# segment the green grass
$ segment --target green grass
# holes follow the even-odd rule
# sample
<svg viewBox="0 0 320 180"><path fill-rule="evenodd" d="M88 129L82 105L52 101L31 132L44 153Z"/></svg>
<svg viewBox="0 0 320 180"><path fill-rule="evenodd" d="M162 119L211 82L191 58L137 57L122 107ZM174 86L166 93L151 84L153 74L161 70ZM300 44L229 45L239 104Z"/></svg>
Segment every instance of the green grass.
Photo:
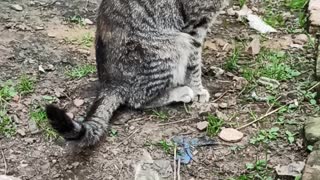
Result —
<svg viewBox="0 0 320 180"><path fill-rule="evenodd" d="M158 143L156 144L160 147L161 147L162 150L167 154L172 154L173 152L174 144L171 142L169 142L165 140L162 140Z"/></svg>
<svg viewBox="0 0 320 180"><path fill-rule="evenodd" d="M273 140L276 140L278 138L279 134L278 135L279 131L279 128L278 127L274 127L268 130L260 130L260 132L254 137L250 139L250 143L253 144L263 143L267 143Z"/></svg>
<svg viewBox="0 0 320 180"><path fill-rule="evenodd" d="M275 12L270 10L269 12L268 9L266 14L264 14L263 19L266 23L273 27L277 28L278 27L284 27L285 25L285 21L283 17L279 12Z"/></svg>
<svg viewBox="0 0 320 180"><path fill-rule="evenodd" d="M88 48L92 47L94 43L94 36L90 33L85 33L81 38L79 44Z"/></svg>
<svg viewBox="0 0 320 180"><path fill-rule="evenodd" d="M79 15L73 15L75 16L70 16L68 19L69 22L80 25L80 26L84 26L85 25L84 18L83 18Z"/></svg>
<svg viewBox="0 0 320 180"><path fill-rule="evenodd" d="M68 76L73 79L80 78L82 78L88 76L88 75L93 73L96 72L96 67L93 65L80 65L82 66L78 66L72 69L67 71L66 74Z"/></svg>
<svg viewBox="0 0 320 180"><path fill-rule="evenodd" d="M242 7L246 4L247 0L238 0L240 7Z"/></svg>
<svg viewBox="0 0 320 180"><path fill-rule="evenodd" d="M247 79L250 83L254 81L260 77L265 77L281 81L285 80L289 80L302 74L298 71L292 68L287 64L289 60L289 58L288 54L281 52L271 51L267 50L263 50L258 56L254 67L243 67L242 72L243 77Z"/></svg>
<svg viewBox="0 0 320 180"><path fill-rule="evenodd" d="M24 75L22 76L21 76L18 82L17 87L18 92L23 95L23 94L27 94L32 92L34 91L34 87L35 83L34 82L30 77Z"/></svg>
<svg viewBox="0 0 320 180"><path fill-rule="evenodd" d="M221 130L221 128L224 123L224 121L214 116L210 115L208 115L207 120L208 121L207 134L210 136L216 136Z"/></svg>
<svg viewBox="0 0 320 180"><path fill-rule="evenodd" d="M163 121L167 121L169 117L168 114L162 111L152 110L153 117L154 116L157 118L162 120Z"/></svg>
<svg viewBox="0 0 320 180"><path fill-rule="evenodd" d="M8 81L4 83L2 87L0 84L0 106L3 103L12 99L12 97L16 96L18 94L16 90L11 81Z"/></svg>
<svg viewBox="0 0 320 180"><path fill-rule="evenodd" d="M291 9L292 10L303 10L306 6L308 4L309 0L287 0L287 7Z"/></svg>
<svg viewBox="0 0 320 180"><path fill-rule="evenodd" d="M31 120L33 120L36 124L40 130L42 130L46 138L49 139L49 140L58 138L58 134L51 128L48 122L46 114L43 108L39 107L31 111L30 114Z"/></svg>
<svg viewBox="0 0 320 180"><path fill-rule="evenodd" d="M239 60L240 50L237 48L235 48L232 53L230 57L227 60L224 66L225 66L225 69L230 71L234 71L238 69L238 65L237 64Z"/></svg>
<svg viewBox="0 0 320 180"><path fill-rule="evenodd" d="M11 118L12 117L8 116L7 111L5 109L1 109L3 110L0 110L0 135L2 135L6 137L10 137L16 134L16 128L15 124Z"/></svg>

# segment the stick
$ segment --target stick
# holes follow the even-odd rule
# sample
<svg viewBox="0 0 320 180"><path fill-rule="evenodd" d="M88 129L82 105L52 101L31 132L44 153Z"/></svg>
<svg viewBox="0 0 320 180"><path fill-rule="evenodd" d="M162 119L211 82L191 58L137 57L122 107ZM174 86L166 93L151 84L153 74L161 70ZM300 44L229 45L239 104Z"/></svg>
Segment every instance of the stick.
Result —
<svg viewBox="0 0 320 180"><path fill-rule="evenodd" d="M182 160L178 159L178 168L177 172L178 170L177 175L177 180L180 180L180 169L181 161Z"/></svg>
<svg viewBox="0 0 320 180"><path fill-rule="evenodd" d="M284 105L270 112L265 114L259 118L253 121L238 128L236 129L238 130L242 129L251 125L269 116L275 113L284 107L288 105L287 104L285 105Z"/></svg>
<svg viewBox="0 0 320 180"><path fill-rule="evenodd" d="M177 147L175 143L174 148L174 180L176 180L177 173L176 170L177 172L176 165L176 156L177 154L176 153Z"/></svg>
<svg viewBox="0 0 320 180"><path fill-rule="evenodd" d="M5 158L3 150L1 150L2 155L5 168L5 176L7 173L7 165L6 158Z"/></svg>
<svg viewBox="0 0 320 180"><path fill-rule="evenodd" d="M116 148L120 146L123 142L129 139L136 133L141 129L139 128L137 129L133 132L126 138L117 145Z"/></svg>
<svg viewBox="0 0 320 180"><path fill-rule="evenodd" d="M223 93L223 94L213 101L214 104L216 102L225 96L229 91L230 93L230 90L226 91Z"/></svg>
<svg viewBox="0 0 320 180"><path fill-rule="evenodd" d="M193 120L197 118L195 117L190 117L192 118L182 119L177 121L166 123L159 124L159 126L162 126L175 124L183 122Z"/></svg>
<svg viewBox="0 0 320 180"><path fill-rule="evenodd" d="M320 86L320 82L316 83L315 85L308 89L308 91L310 91L317 87L319 84Z"/></svg>

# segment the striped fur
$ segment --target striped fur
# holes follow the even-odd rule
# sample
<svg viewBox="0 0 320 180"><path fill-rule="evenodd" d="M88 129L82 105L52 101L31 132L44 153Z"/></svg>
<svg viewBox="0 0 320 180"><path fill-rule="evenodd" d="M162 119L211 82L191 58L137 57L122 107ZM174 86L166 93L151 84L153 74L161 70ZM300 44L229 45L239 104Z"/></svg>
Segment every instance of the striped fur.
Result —
<svg viewBox="0 0 320 180"><path fill-rule="evenodd" d="M229 0L120 0L103 0L100 5L97 20L96 43L96 60L99 79L103 87L88 113L83 123L71 120L64 111L53 105L49 105L46 110L52 126L68 141L80 147L95 145L104 135L113 112L121 105L125 105L135 108L149 108L162 106L175 102L183 102L187 103L193 101L207 102L210 96L207 90L202 86L201 77L201 60L202 46L208 29L220 10Z"/></svg>

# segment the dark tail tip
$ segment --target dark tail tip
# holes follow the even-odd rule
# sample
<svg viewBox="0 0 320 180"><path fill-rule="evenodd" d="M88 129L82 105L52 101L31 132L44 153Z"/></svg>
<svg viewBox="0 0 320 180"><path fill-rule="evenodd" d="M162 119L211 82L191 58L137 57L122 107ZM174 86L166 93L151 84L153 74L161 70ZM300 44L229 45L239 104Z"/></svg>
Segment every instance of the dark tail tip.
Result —
<svg viewBox="0 0 320 180"><path fill-rule="evenodd" d="M62 134L66 133L71 132L74 130L74 125L72 121L68 115L66 114L65 110L59 108L54 105L51 104L46 106L46 113L49 120L50 125L59 133Z"/></svg>

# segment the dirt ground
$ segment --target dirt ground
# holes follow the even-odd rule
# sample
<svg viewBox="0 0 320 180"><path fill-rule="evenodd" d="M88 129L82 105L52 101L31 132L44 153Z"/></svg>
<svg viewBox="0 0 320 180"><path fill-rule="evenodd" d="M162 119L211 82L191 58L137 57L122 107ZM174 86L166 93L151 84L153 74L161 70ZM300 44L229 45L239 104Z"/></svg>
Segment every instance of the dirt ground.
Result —
<svg viewBox="0 0 320 180"><path fill-rule="evenodd" d="M276 165L287 165L292 162L304 161L308 153L302 138L303 124L306 115L316 114L319 110L316 99L313 95L315 83L312 78L313 68L313 45L312 38L298 40L297 35L305 34L304 30L293 25L298 15L288 10L284 11L285 25L278 28L278 32L266 35L261 35L242 20L237 19L233 12L227 11L220 16L209 34L203 55L204 67L204 81L212 96L210 102L200 106L196 103L185 105L178 104L150 111L136 111L123 107L114 116L109 134L98 147L88 149L80 153L70 153L60 138L52 138L49 130L44 129L32 120L32 112L50 101L54 102L65 108L77 118L81 118L94 98L97 81L96 73L80 78L73 78L65 74L72 68L95 63L91 37L94 33L95 13L99 3L94 0L40 0L34 1L12 0L0 0L0 81L2 85L9 80L16 84L22 75L26 75L34 80L34 88L32 92L15 96L1 105L13 122L15 133L9 136L0 134L0 173L31 180L58 179L77 179L81 180L92 179L135 179L135 165L139 162L144 151L148 152L154 160L169 160L173 165L173 154L164 152L167 144L158 145L165 140L169 142L172 137L178 135L193 137L207 135L206 131L198 131L196 123L208 120L208 113L225 121L223 127L237 128L248 123L281 106L287 104L283 110L273 113L262 120L240 130L245 136L239 143L224 142L216 136L210 137L217 141L219 145L196 148L194 158L190 164L181 166L181 179L284 179L295 179L286 177L277 177L275 170ZM255 80L250 79L250 73L259 72L255 65L260 59L247 53L246 48L255 37L260 37L261 44L265 49L288 54L289 60L284 63L292 69L280 69L281 73L285 71L286 78L276 78L280 84L275 90L258 83L259 73L254 76ZM261 130L268 130L275 127L279 129L275 138L264 134L265 143L251 143ZM257 14L262 15L267 13L262 4L247 4ZM91 20L93 24L81 25L82 21L79 17ZM267 164L260 169L259 160L267 160ZM14 4L20 4L24 10L14 9ZM259 96L274 97L267 100L259 100ZM249 162L254 164L255 168L248 167ZM232 10L240 9L235 3ZM249 72L244 67L255 69ZM291 73L293 77L287 77L286 73ZM289 136L294 138L291 143ZM237 63L232 63L235 58ZM70 17L78 17L71 20ZM292 132L291 136L286 132Z"/></svg>

